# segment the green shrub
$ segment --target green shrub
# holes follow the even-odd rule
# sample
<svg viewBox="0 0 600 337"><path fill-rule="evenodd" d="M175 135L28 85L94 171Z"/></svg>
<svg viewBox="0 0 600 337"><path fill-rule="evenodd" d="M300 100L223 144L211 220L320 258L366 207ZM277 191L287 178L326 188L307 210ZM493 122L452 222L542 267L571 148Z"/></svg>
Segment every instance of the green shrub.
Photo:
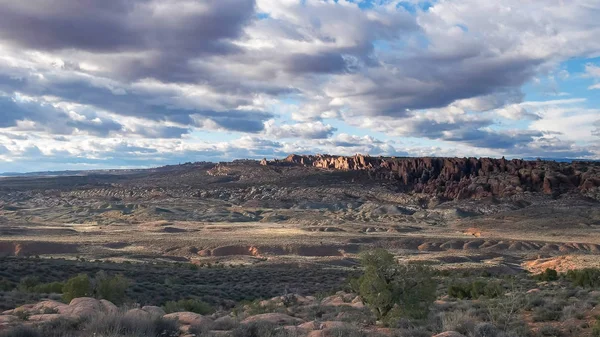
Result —
<svg viewBox="0 0 600 337"><path fill-rule="evenodd" d="M592 268L584 268L586 269L574 270L569 270L565 275L567 279L571 281L574 285L582 287L593 288L600 287L600 269Z"/></svg>
<svg viewBox="0 0 600 337"><path fill-rule="evenodd" d="M126 299L126 291L130 284L130 281L121 275L117 275L110 277L105 272L101 271L97 273L95 280L95 289L94 291L97 298L107 300L117 305L120 305L124 303Z"/></svg>
<svg viewBox="0 0 600 337"><path fill-rule="evenodd" d="M62 297L64 301L69 302L74 298L83 297L88 297L93 295L92 282L87 274L81 274L68 280L63 287L62 291L63 295Z"/></svg>
<svg viewBox="0 0 600 337"><path fill-rule="evenodd" d="M448 288L448 295L454 298L461 299L476 299L482 296L485 296L489 298L496 298L500 296L504 293L504 289L500 283L496 281L487 281L477 280L470 283L455 283L451 284Z"/></svg>
<svg viewBox="0 0 600 337"><path fill-rule="evenodd" d="M534 278L540 281L555 281L559 279L559 277L558 272L554 269L547 268L545 271L539 274L534 276Z"/></svg>
<svg viewBox="0 0 600 337"><path fill-rule="evenodd" d="M451 297L459 299L463 299L470 298L471 294L471 291L470 284L462 283L453 283L455 284L451 284L448 288L448 295Z"/></svg>
<svg viewBox="0 0 600 337"><path fill-rule="evenodd" d="M541 327L540 326L539 333L540 335L546 337L558 337L563 336L562 332L557 328L553 326L549 325L545 325Z"/></svg>
<svg viewBox="0 0 600 337"><path fill-rule="evenodd" d="M195 299L186 299L188 300L171 301L167 302L162 308L168 313L188 311L186 312L192 312L203 315L211 314L215 311L210 305L202 301Z"/></svg>
<svg viewBox="0 0 600 337"><path fill-rule="evenodd" d="M26 276L20 280L18 288L22 291L26 292L30 292L36 286L40 284L39 278L35 276Z"/></svg>
<svg viewBox="0 0 600 337"><path fill-rule="evenodd" d="M11 282L5 278L1 278L3 279L0 279L0 291L10 291L14 289L15 287L15 285Z"/></svg>
<svg viewBox="0 0 600 337"><path fill-rule="evenodd" d="M48 294L55 293L59 294L62 293L62 290L64 286L64 283L58 282L53 282L51 283L39 284L35 286L31 289L31 292L37 293Z"/></svg>
<svg viewBox="0 0 600 337"><path fill-rule="evenodd" d="M534 309L532 318L533 318L534 323L535 322L558 321L560 319L562 312L553 310L546 307L539 307Z"/></svg>
<svg viewBox="0 0 600 337"><path fill-rule="evenodd" d="M592 337L600 337L600 319L597 319L595 323L592 327Z"/></svg>
<svg viewBox="0 0 600 337"><path fill-rule="evenodd" d="M361 256L361 263L364 268L363 276L352 282L353 287L380 320L388 321L404 317L419 319L427 317L430 306L436 298L436 282L433 278L433 271L421 265L398 265L393 255L381 248L371 252L366 253Z"/></svg>

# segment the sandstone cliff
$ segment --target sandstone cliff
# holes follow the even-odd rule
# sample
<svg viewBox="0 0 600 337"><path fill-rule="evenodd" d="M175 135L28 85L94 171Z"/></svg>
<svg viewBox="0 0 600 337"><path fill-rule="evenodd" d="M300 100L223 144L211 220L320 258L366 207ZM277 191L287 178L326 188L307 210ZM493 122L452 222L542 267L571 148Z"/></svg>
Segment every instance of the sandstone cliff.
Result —
<svg viewBox="0 0 600 337"><path fill-rule="evenodd" d="M584 162L561 163L550 161L533 161L484 158L413 158L373 157L358 155L348 157L325 155L291 155L282 160L263 161L262 165L301 165L333 170L357 171L357 174L365 174L374 179L390 181L399 185L405 190L453 199L478 198L493 196L505 197L525 192L541 192L555 197L566 193L579 193L600 200L600 163Z"/></svg>

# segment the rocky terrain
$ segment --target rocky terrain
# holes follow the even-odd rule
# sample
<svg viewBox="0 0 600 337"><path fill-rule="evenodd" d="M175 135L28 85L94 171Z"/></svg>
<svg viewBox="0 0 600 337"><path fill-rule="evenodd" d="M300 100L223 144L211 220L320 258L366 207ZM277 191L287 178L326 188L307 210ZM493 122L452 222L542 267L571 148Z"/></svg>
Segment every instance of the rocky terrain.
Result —
<svg viewBox="0 0 600 337"><path fill-rule="evenodd" d="M43 294L29 294L20 290L19 281L34 267L43 282L61 282L82 272L88 273L108 270L126 275L136 286L127 293L141 306L163 305L170 295L179 301L187 293L229 310L238 301L269 298L291 289L303 298L316 295L319 289L338 289L359 268L358 259L361 252L382 248L392 253L400 263L425 263L439 272L467 272L516 276L549 268L564 272L575 269L600 267L600 164L592 162L568 163L480 158L388 158L363 156L343 157L323 155L311 156L292 155L280 160L243 160L219 163L193 163L143 170L81 172L51 176L36 175L0 178L0 258L7 272L0 271L0 285L12 290L2 293L3 309L44 299ZM181 279L188 283L176 283L166 274L170 266L176 266ZM270 286L268 290L252 291L258 286L251 276ZM301 320L297 325L312 321L308 317L290 315ZM292 276L291 271L306 271L305 277ZM149 271L131 266L154 266ZM195 276L204 280L191 286ZM59 268L60 274L47 272Z"/></svg>

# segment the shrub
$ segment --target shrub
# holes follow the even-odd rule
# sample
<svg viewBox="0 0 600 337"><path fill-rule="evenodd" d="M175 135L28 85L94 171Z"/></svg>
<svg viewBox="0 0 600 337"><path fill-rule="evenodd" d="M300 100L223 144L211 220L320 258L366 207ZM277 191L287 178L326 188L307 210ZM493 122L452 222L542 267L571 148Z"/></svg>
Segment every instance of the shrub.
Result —
<svg viewBox="0 0 600 337"><path fill-rule="evenodd" d="M552 310L546 307L539 307L535 309L533 313L533 317L532 317L534 322L540 322L555 321L559 320L561 316L561 312Z"/></svg>
<svg viewBox="0 0 600 337"><path fill-rule="evenodd" d="M597 319L595 323L592 328L592 337L600 337L600 319Z"/></svg>
<svg viewBox="0 0 600 337"><path fill-rule="evenodd" d="M36 286L40 283L39 278L35 276L26 276L20 280L18 288L22 291L27 292L29 292Z"/></svg>
<svg viewBox="0 0 600 337"><path fill-rule="evenodd" d="M378 319L387 321L404 317L420 319L427 316L430 306L436 298L436 284L431 270L423 266L413 264L401 266L396 263L393 255L382 248L362 255L361 263L364 268L364 272L352 285L368 306L374 312Z"/></svg>
<svg viewBox="0 0 600 337"><path fill-rule="evenodd" d="M576 286L592 288L600 287L600 269L592 268L584 268L586 269L574 270L569 270L566 274L566 278L572 282Z"/></svg>
<svg viewBox="0 0 600 337"><path fill-rule="evenodd" d="M466 312L462 311L455 311L449 312L442 313L442 327L444 331L455 331L460 333L464 335L469 335L475 328L476 322L476 318Z"/></svg>
<svg viewBox="0 0 600 337"><path fill-rule="evenodd" d="M555 327L550 325L545 325L541 327L540 326L539 333L540 335L546 337L546 336L551 337L559 337L563 335L561 331Z"/></svg>
<svg viewBox="0 0 600 337"><path fill-rule="evenodd" d="M43 337L37 330L29 326L18 326L10 330L0 332L0 337Z"/></svg>
<svg viewBox="0 0 600 337"><path fill-rule="evenodd" d="M292 332L289 332L283 328L281 328L274 324L269 322L262 322L254 322L249 324L241 325L232 331L231 334L232 337L292 337Z"/></svg>
<svg viewBox="0 0 600 337"><path fill-rule="evenodd" d="M494 325L489 323L484 322L476 325L474 331L474 337L494 337L498 336L498 330Z"/></svg>
<svg viewBox="0 0 600 337"><path fill-rule="evenodd" d="M0 279L0 291L10 291L14 289L15 287L15 285L11 282L8 280L4 278Z"/></svg>
<svg viewBox="0 0 600 337"><path fill-rule="evenodd" d="M63 293L63 300L69 303L72 299L80 297L87 297L92 296L93 293L92 284L88 275L84 274L81 274L68 280L63 287L62 291Z"/></svg>
<svg viewBox="0 0 600 337"><path fill-rule="evenodd" d="M214 309L208 304L202 301L195 299L186 299L188 300L171 301L167 302L163 307L166 313L180 312L184 311L193 312L198 314L205 315L213 313Z"/></svg>
<svg viewBox="0 0 600 337"><path fill-rule="evenodd" d="M97 273L95 280L95 294L97 298L107 300L117 305L120 305L124 303L126 299L126 291L130 284L130 281L121 275L111 276L113 277L108 276L105 272L101 271Z"/></svg>
<svg viewBox="0 0 600 337"><path fill-rule="evenodd" d="M554 269L547 268L545 271L539 274L534 276L534 278L540 281L555 281L559 279L559 277L558 272Z"/></svg>
<svg viewBox="0 0 600 337"><path fill-rule="evenodd" d="M327 333L328 336L335 337L367 337L367 334L363 331L357 328L349 326L345 327L338 327L330 329Z"/></svg>
<svg viewBox="0 0 600 337"><path fill-rule="evenodd" d="M116 336L139 337L179 336L179 330L177 322L171 320L167 320L163 318L137 317L131 317L125 316L121 313L108 314L95 316L85 323L84 329L89 336Z"/></svg>
<svg viewBox="0 0 600 337"><path fill-rule="evenodd" d="M49 294L54 293L62 293L62 290L64 286L64 283L58 282L53 282L51 283L39 284L35 286L31 289L32 292L37 293Z"/></svg>
<svg viewBox="0 0 600 337"><path fill-rule="evenodd" d="M585 311L589 309L591 309L592 308L585 303L583 303L579 302L579 303L567 306L562 309L562 318L563 320L576 319L580 320L585 318Z"/></svg>
<svg viewBox="0 0 600 337"><path fill-rule="evenodd" d="M504 293L504 289L500 283L496 281L485 281L477 280L470 283L455 283L451 284L448 288L448 295L455 298L460 299L476 299L482 296L485 296L489 298L496 298L500 296Z"/></svg>

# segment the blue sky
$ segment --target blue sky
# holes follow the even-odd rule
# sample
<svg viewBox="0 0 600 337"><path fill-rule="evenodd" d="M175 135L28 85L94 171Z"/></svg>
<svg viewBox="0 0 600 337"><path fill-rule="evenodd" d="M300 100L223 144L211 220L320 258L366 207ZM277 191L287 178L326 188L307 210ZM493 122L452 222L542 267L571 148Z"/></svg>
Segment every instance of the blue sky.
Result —
<svg viewBox="0 0 600 337"><path fill-rule="evenodd" d="M0 2L3 19L0 23L0 172L133 167L146 167L191 161L282 157L290 153L363 154L401 156L484 156L518 158L565 158L600 159L600 22L600 2L587 0L534 2L459 0L429 1L263 0L89 1L83 2L34 0L26 2Z"/></svg>

